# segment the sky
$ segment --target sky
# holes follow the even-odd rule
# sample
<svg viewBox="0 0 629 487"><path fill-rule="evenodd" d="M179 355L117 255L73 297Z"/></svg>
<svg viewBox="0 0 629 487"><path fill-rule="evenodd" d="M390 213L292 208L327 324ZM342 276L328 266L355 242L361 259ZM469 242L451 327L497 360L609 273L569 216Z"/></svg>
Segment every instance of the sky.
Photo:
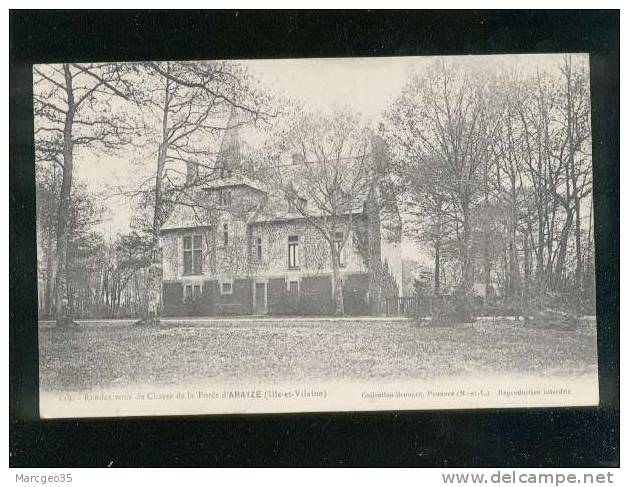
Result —
<svg viewBox="0 0 629 487"><path fill-rule="evenodd" d="M385 57L383 58L363 58L301 59L251 61L246 64L259 79L261 83L267 85L270 89L285 93L290 97L300 101L310 108L326 111L336 106L348 105L361 113L368 121L377 121L390 100L398 94L411 73L427 63L426 58L408 57Z"/></svg>
<svg viewBox="0 0 629 487"><path fill-rule="evenodd" d="M400 93L411 74L418 72L430 65L438 56L408 56L406 57L333 58L244 61L248 68L270 89L283 92L313 108L328 110L337 105L348 105L360 112L368 121L377 122L388 105ZM551 69L559 63L563 55L529 55L453 56L449 58L458 59L485 61L490 58L502 64L533 72L537 69Z"/></svg>
<svg viewBox="0 0 629 487"><path fill-rule="evenodd" d="M263 60L241 61L262 86L273 92L287 96L300 102L307 108L328 112L339 106L348 106L361 113L365 120L375 126L388 105L400 92L412 73L419 72L433 62L437 57L391 57ZM90 190L99 191L113 187L135 185L151 170L155 163L154 158L126 152L119 157L86 154L76 162L77 178L85 182ZM478 58L479 65L487 60L520 70L524 73L550 69L558 65L563 55L558 54L542 55L521 55L469 56L459 56L473 63ZM111 197L106 200L106 209L100 229L107 235L128 231L131 216L130 201L123 197Z"/></svg>

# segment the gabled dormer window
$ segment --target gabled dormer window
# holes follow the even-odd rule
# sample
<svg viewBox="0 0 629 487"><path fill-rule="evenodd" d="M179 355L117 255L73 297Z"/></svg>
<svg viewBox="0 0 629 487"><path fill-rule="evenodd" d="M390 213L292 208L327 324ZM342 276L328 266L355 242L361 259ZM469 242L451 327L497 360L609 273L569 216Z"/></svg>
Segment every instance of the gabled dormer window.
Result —
<svg viewBox="0 0 629 487"><path fill-rule="evenodd" d="M292 195L288 199L288 209L289 213L302 212L305 210L307 200L304 198Z"/></svg>
<svg viewBox="0 0 629 487"><path fill-rule="evenodd" d="M293 165L300 165L304 164L305 160L304 155L300 152L294 152L291 156L292 161Z"/></svg>

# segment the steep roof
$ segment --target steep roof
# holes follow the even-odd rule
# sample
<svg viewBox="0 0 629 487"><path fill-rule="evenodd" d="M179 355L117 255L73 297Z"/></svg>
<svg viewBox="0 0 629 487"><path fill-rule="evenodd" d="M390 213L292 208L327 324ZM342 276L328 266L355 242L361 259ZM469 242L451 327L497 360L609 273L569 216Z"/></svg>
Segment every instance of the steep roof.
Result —
<svg viewBox="0 0 629 487"><path fill-rule="evenodd" d="M264 193L268 193L269 190L261 182L254 181L247 177L238 175L230 175L229 176L209 181L203 184L202 189L206 190L210 190L233 187L240 186L245 186Z"/></svg>
<svg viewBox="0 0 629 487"><path fill-rule="evenodd" d="M209 222L207 211L201 208L196 208L190 205L176 204L164 225L162 225L161 231L163 232L171 230L196 228L208 226Z"/></svg>
<svg viewBox="0 0 629 487"><path fill-rule="evenodd" d="M288 221L303 220L307 219L299 212L292 212L277 210L278 211L260 212L252 222L253 223L267 223ZM313 212L308 213L309 217L314 218L323 218L324 214L321 212ZM353 215L358 216L364 215L363 214L362 210L355 209L352 213ZM350 214L348 213L343 216Z"/></svg>
<svg viewBox="0 0 629 487"><path fill-rule="evenodd" d="M232 106L225 128L216 162L217 169L225 169L229 171L237 171L241 166L241 154L240 133L239 128L243 123L242 116L236 108Z"/></svg>
<svg viewBox="0 0 629 487"><path fill-rule="evenodd" d="M203 187L204 190L227 188L239 186L247 187L265 195L263 206L251 212L250 224L258 224L287 221L305 220L305 217L296 209L291 207L288 202L280 193L271 191L258 183L244 178L230 177L222 180L218 180L210 187ZM161 232L173 230L194 228L208 226L211 219L211 209L203 208L202 204L197 205L191 204L176 204L163 227ZM310 217L321 218L325 216L323 212L315 207L307 206L307 213ZM363 207L357 206L350 212L355 216L363 215Z"/></svg>
<svg viewBox="0 0 629 487"><path fill-rule="evenodd" d="M264 205L252 212L249 223L264 223L301 220L306 219L298 210L291 208L284 196L279 192L263 182L252 179L240 174L241 170L240 136L239 131L241 123L240 117L236 110L232 109L227 122L216 163L217 169L216 174L221 176L203 183L200 187L203 191L210 191L225 188L246 187L265 195ZM211 219L209 214L211 210L203 209L201 204L196 208L189 205L176 205L166 222L162 227L162 231L200 227L208 225ZM292 178L300 194L299 187L307 183L299 178L299 171L306 164L311 167L318 162L301 160L296 163L278 166L281 174L280 178ZM321 218L325 216L324 212L317 208L310 202L306 201L307 212L310 217ZM367 194L361 203L356 202L356 207L351 210L351 214L358 215L363 213L363 204L367 198ZM346 158L348 163L354 158ZM199 196L191 195L191 200ZM273 184L271 176L269 184ZM306 193L306 188L302 188Z"/></svg>

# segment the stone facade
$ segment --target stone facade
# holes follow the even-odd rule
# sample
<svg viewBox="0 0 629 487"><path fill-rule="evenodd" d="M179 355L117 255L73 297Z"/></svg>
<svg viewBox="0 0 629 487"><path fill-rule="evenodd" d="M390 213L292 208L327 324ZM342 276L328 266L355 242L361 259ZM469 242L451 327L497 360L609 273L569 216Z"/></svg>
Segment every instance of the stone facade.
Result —
<svg viewBox="0 0 629 487"><path fill-rule="evenodd" d="M188 163L186 181L192 188L185 201L175 207L162 228L161 239L163 266L162 311L164 315L234 315L251 314L296 315L330 314L334 312L331 253L328 242L315 226L318 212L306 199L289 202L282 195L257 182L242 176L237 114L232 110L214 169L207 171ZM378 285L378 292L371 292L377 300L382 291L382 262L379 208L365 200L362 209L350 209L339 226L352 234L334 237L345 242L340 259L344 302L346 314L368 314L374 310L368 294ZM300 209L309 215L310 221L304 218ZM296 173L293 180L299 185L299 177ZM369 197L378 198L373 190Z"/></svg>
<svg viewBox="0 0 629 487"><path fill-rule="evenodd" d="M297 315L330 314L335 310L332 298L332 272L329 245L320 232L282 201L274 198L251 183L244 182L224 181L216 186L198 191L195 197L195 206L177 208L162 230L163 280L163 314L167 316L268 314L277 315ZM342 251L341 270L347 314L360 314L368 311L368 272L354 235L350 235ZM366 216L360 213L353 216L356 231L366 227Z"/></svg>

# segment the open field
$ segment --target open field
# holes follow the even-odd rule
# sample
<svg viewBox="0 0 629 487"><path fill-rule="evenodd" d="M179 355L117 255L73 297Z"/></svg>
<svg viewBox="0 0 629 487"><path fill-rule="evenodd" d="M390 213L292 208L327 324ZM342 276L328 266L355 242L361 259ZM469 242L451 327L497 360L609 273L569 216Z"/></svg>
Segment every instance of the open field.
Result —
<svg viewBox="0 0 629 487"><path fill-rule="evenodd" d="M259 321L249 320L187 320L164 322L160 328L135 327L130 322L103 322L87 323L75 330L61 330L40 324L40 386L42 391L82 390L143 384L164 386L188 383L258 380L364 380L431 379L455 376L481 377L485 375L510 373L578 377L596 370L595 321L584 321L578 328L568 331L534 327L510 320L484 321L454 328L432 328L407 321L367 320L269 320Z"/></svg>

